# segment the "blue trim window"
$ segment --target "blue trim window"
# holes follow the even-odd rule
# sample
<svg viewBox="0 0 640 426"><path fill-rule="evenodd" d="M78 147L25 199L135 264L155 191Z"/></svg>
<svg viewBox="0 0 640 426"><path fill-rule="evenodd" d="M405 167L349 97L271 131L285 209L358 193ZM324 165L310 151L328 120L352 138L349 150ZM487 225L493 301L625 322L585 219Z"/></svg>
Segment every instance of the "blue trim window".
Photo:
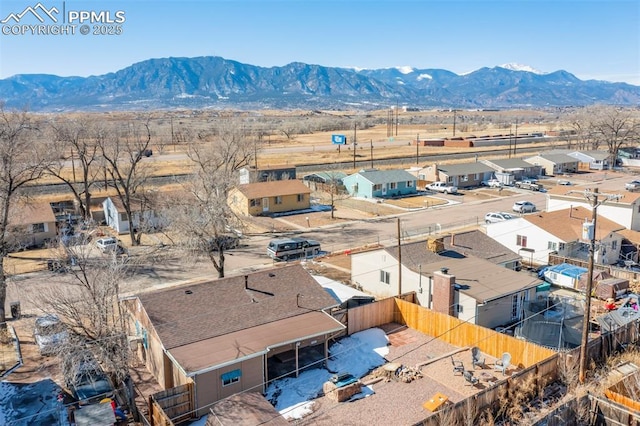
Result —
<svg viewBox="0 0 640 426"><path fill-rule="evenodd" d="M242 373L240 369L236 369L223 374L221 376L223 386L226 386L239 382L240 376L241 378Z"/></svg>

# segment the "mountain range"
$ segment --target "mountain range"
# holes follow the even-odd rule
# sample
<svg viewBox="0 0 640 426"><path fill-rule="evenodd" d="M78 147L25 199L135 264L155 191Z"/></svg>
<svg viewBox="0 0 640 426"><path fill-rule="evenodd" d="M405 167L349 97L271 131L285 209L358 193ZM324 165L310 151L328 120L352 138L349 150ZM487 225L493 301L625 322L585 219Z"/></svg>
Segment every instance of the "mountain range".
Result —
<svg viewBox="0 0 640 426"><path fill-rule="evenodd" d="M522 66L506 65L480 69L461 75L442 69L415 69L411 68L359 69L331 67L295 62L279 67L260 67L218 57L148 59L112 73L86 77L64 77L42 74L21 74L0 80L0 98L8 107L42 111L146 110L183 108L292 109L378 109L398 105L420 108L458 108L491 109L560 107L596 104L636 105L640 103L640 86L594 80L581 80L564 70L544 74Z"/></svg>

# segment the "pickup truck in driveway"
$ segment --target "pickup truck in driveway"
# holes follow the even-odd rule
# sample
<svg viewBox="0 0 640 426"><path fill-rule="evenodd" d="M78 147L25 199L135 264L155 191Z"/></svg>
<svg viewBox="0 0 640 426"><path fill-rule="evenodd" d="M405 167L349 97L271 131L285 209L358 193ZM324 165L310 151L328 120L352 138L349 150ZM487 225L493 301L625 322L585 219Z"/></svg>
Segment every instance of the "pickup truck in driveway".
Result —
<svg viewBox="0 0 640 426"><path fill-rule="evenodd" d="M447 194L453 194L457 193L458 189L456 186L450 185L445 182L434 182L428 185L427 184L426 189Z"/></svg>
<svg viewBox="0 0 640 426"><path fill-rule="evenodd" d="M540 190L542 186L539 184L533 181L529 180L524 180L520 181L516 181L514 185L516 188L527 189L533 191L540 191Z"/></svg>

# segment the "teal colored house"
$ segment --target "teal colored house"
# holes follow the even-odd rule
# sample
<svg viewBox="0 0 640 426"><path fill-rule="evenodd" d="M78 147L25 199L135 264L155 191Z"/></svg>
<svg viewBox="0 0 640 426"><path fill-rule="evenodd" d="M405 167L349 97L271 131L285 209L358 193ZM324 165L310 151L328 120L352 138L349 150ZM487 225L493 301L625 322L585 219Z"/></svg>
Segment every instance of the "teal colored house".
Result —
<svg viewBox="0 0 640 426"><path fill-rule="evenodd" d="M352 196L366 198L389 198L417 193L416 182L417 184L417 177L404 170L388 170L366 169L343 178L343 183L348 193Z"/></svg>

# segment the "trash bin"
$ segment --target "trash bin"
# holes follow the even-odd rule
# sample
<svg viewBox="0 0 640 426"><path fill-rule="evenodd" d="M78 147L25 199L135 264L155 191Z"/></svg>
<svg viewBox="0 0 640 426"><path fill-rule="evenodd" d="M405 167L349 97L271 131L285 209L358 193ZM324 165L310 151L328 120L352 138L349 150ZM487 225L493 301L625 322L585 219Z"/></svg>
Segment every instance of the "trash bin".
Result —
<svg viewBox="0 0 640 426"><path fill-rule="evenodd" d="M20 302L12 302L11 301L10 306L11 315L13 319L19 319L21 315L21 311Z"/></svg>

